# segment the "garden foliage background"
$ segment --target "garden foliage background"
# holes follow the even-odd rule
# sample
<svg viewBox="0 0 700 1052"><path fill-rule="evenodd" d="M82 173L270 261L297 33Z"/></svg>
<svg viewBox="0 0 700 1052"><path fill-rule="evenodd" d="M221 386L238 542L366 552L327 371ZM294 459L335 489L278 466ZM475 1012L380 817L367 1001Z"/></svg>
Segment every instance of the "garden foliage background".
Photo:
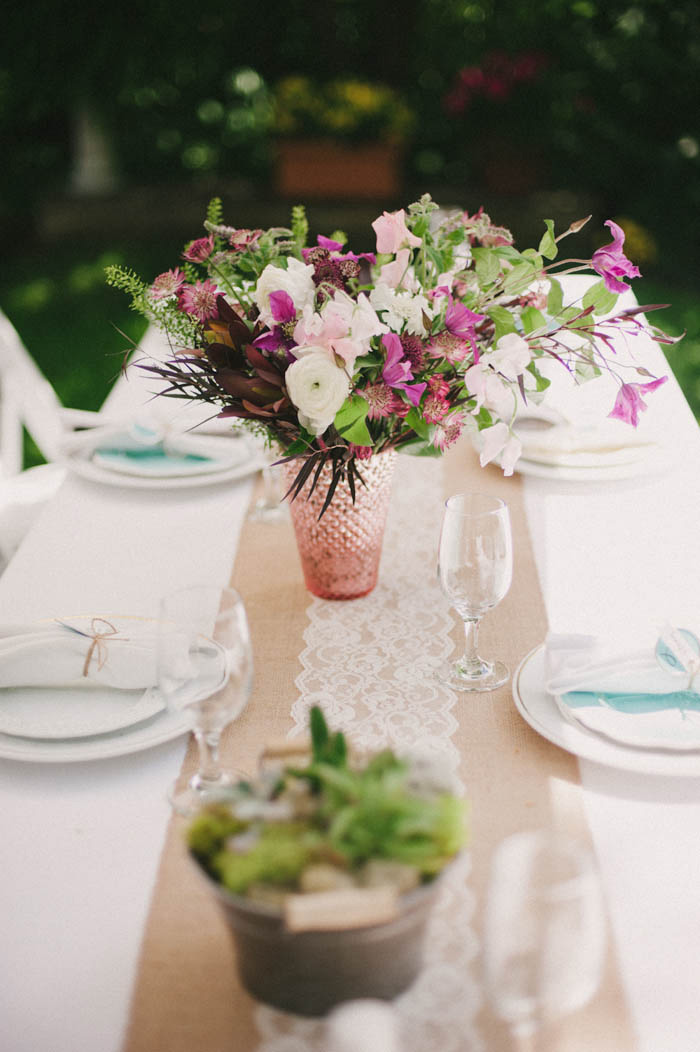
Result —
<svg viewBox="0 0 700 1052"><path fill-rule="evenodd" d="M514 230L519 244L539 237L541 219L551 216L563 224L593 211L589 237L604 240L603 221L613 216L627 232L628 254L643 270L635 289L641 302L672 302L673 308L656 319L674 333L687 328L688 336L668 357L698 415L700 411L700 9L697 0L408 0L398 3L373 0L265 0L257 4L213 1L75 6L63 0L39 0L25 10L16 4L5 17L0 72L0 122L4 159L0 169L0 223L5 249L0 258L0 303L67 404L96 409L114 378L126 340L112 326L138 339L140 322L102 281L106 262L125 262L149 277L173 264L184 240L197 236L209 196L222 195L228 223L243 226L285 222L290 206L275 190L275 88L289 75L307 77L315 86L339 78L391 86L411 114L403 147L403 193L394 201L315 201L308 205L313 233L345 226L356 251L373 247L369 222L383 208L400 207L428 189L440 203L484 209ZM106 136L113 182L95 193L77 192L75 130L85 115ZM348 122L334 134L353 136Z"/></svg>

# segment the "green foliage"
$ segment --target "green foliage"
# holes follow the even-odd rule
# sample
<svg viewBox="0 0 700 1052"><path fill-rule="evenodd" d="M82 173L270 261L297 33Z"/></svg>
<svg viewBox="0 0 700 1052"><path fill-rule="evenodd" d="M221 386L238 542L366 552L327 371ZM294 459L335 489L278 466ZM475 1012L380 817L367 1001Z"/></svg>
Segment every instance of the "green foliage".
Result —
<svg viewBox="0 0 700 1052"><path fill-rule="evenodd" d="M206 223L212 226L218 226L223 223L223 206L221 198L217 196L211 199L207 208L206 219Z"/></svg>
<svg viewBox="0 0 700 1052"><path fill-rule="evenodd" d="M307 243L309 226L304 205L299 204L292 207L292 212L291 231L293 240L294 240L300 253Z"/></svg>

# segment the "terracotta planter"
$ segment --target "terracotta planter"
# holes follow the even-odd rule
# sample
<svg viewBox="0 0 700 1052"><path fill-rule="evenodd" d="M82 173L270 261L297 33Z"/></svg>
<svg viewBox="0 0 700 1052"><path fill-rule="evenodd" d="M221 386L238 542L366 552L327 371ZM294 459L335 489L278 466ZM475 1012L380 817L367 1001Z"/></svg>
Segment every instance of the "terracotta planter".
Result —
<svg viewBox="0 0 700 1052"><path fill-rule="evenodd" d="M309 497L313 478L313 472L299 495L289 505L307 590L320 597L328 599L353 599L368 594L376 584L391 491L392 480L397 453L391 451L378 454L360 463L358 469L366 485L357 483L354 503L346 482L339 483L328 510L319 518L331 478L330 466L325 466L314 491ZM287 490L301 467L301 461L290 461L285 468Z"/></svg>
<svg viewBox="0 0 700 1052"><path fill-rule="evenodd" d="M286 930L280 911L226 892L220 885L208 880L234 941L238 974L243 985L253 997L279 1009L307 1016L321 1016L342 1001L365 998L391 999L403 992L416 978L422 966L426 928L440 885L440 878L401 896L399 917L387 923L340 931L310 931L294 933Z"/></svg>
<svg viewBox="0 0 700 1052"><path fill-rule="evenodd" d="M392 199L400 195L401 188L400 169L400 150L396 145L387 143L343 144L330 140L283 140L278 143L277 154L276 189L283 197L316 198L361 198Z"/></svg>

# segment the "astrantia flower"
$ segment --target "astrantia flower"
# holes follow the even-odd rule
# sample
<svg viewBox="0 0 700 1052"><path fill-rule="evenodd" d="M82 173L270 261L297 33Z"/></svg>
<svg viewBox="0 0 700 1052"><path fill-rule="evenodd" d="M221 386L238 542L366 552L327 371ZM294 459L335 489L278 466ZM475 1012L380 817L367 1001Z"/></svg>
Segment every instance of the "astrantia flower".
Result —
<svg viewBox="0 0 700 1052"><path fill-rule="evenodd" d="M626 291L631 287L619 279L626 277L637 277L641 276L639 269L626 258L622 249L625 238L624 232L613 220L608 220L605 224L610 230L613 236L613 241L594 252L591 261L592 268L604 278L606 288L613 293L620 293Z"/></svg>
<svg viewBox="0 0 700 1052"><path fill-rule="evenodd" d="M214 283L207 279L203 282L198 281L193 285L183 285L178 292L178 305L181 310L195 317L202 322L219 317L216 299L220 291Z"/></svg>
<svg viewBox="0 0 700 1052"><path fill-rule="evenodd" d="M367 400L369 407L367 415L368 419L380 419L392 415L396 410L398 400L392 390L386 383L376 382L358 390L357 393Z"/></svg>
<svg viewBox="0 0 700 1052"><path fill-rule="evenodd" d="M331 361L324 348L316 348L298 359L289 366L285 374L285 384L290 398L298 410L298 417L301 425L315 435L321 435L333 421L336 414L350 393L350 382L345 372Z"/></svg>
<svg viewBox="0 0 700 1052"><path fill-rule="evenodd" d="M443 358L451 364L456 364L465 360L471 352L471 348L465 339L445 330L432 338L427 347L427 354L433 358Z"/></svg>
<svg viewBox="0 0 700 1052"><path fill-rule="evenodd" d="M513 236L507 228L498 226L492 223L490 218L483 210L481 206L478 211L471 217L465 211L462 221L464 226L471 241L477 241L484 247L513 245Z"/></svg>
<svg viewBox="0 0 700 1052"><path fill-rule="evenodd" d="M455 443L459 438L464 428L465 420L463 414L455 413L437 423L434 428L432 440L432 444L443 452Z"/></svg>
<svg viewBox="0 0 700 1052"><path fill-rule="evenodd" d="M405 358L410 362L414 375L424 367L425 361L425 348L423 343L419 337L411 334L404 334L400 337Z"/></svg>
<svg viewBox="0 0 700 1052"><path fill-rule="evenodd" d="M197 239L191 242L183 252L183 258L191 262L204 262L211 256L214 250L214 239L212 235Z"/></svg>
<svg viewBox="0 0 700 1052"><path fill-rule="evenodd" d="M653 391L666 382L668 377L664 376L648 383L628 383L622 384L618 393L613 410L608 414L610 418L618 419L637 428L639 412L644 411L648 408L641 395Z"/></svg>
<svg viewBox="0 0 700 1052"><path fill-rule="evenodd" d="M176 267L157 276L150 289L150 295L152 299L157 300L164 299L177 294L177 293L185 281L185 274Z"/></svg>
<svg viewBox="0 0 700 1052"><path fill-rule="evenodd" d="M313 266L305 264L293 257L288 257L286 268L268 264L258 279L253 297L254 301L258 307L262 321L270 327L274 324L274 317L270 304L270 293L277 291L284 291L290 296L297 314L301 314L306 306L312 306L315 300L316 288L313 279L314 270Z"/></svg>

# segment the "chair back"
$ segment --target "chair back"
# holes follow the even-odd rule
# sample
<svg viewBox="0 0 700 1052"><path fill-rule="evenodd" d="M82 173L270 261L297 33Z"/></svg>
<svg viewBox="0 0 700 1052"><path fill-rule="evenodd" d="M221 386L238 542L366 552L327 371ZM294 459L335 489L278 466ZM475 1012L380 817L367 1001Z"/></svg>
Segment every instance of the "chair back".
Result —
<svg viewBox="0 0 700 1052"><path fill-rule="evenodd" d="M27 429L46 461L52 461L58 456L64 427L61 417L62 406L53 388L27 350L10 320L0 310L0 475L16 475L23 470L23 428Z"/></svg>

